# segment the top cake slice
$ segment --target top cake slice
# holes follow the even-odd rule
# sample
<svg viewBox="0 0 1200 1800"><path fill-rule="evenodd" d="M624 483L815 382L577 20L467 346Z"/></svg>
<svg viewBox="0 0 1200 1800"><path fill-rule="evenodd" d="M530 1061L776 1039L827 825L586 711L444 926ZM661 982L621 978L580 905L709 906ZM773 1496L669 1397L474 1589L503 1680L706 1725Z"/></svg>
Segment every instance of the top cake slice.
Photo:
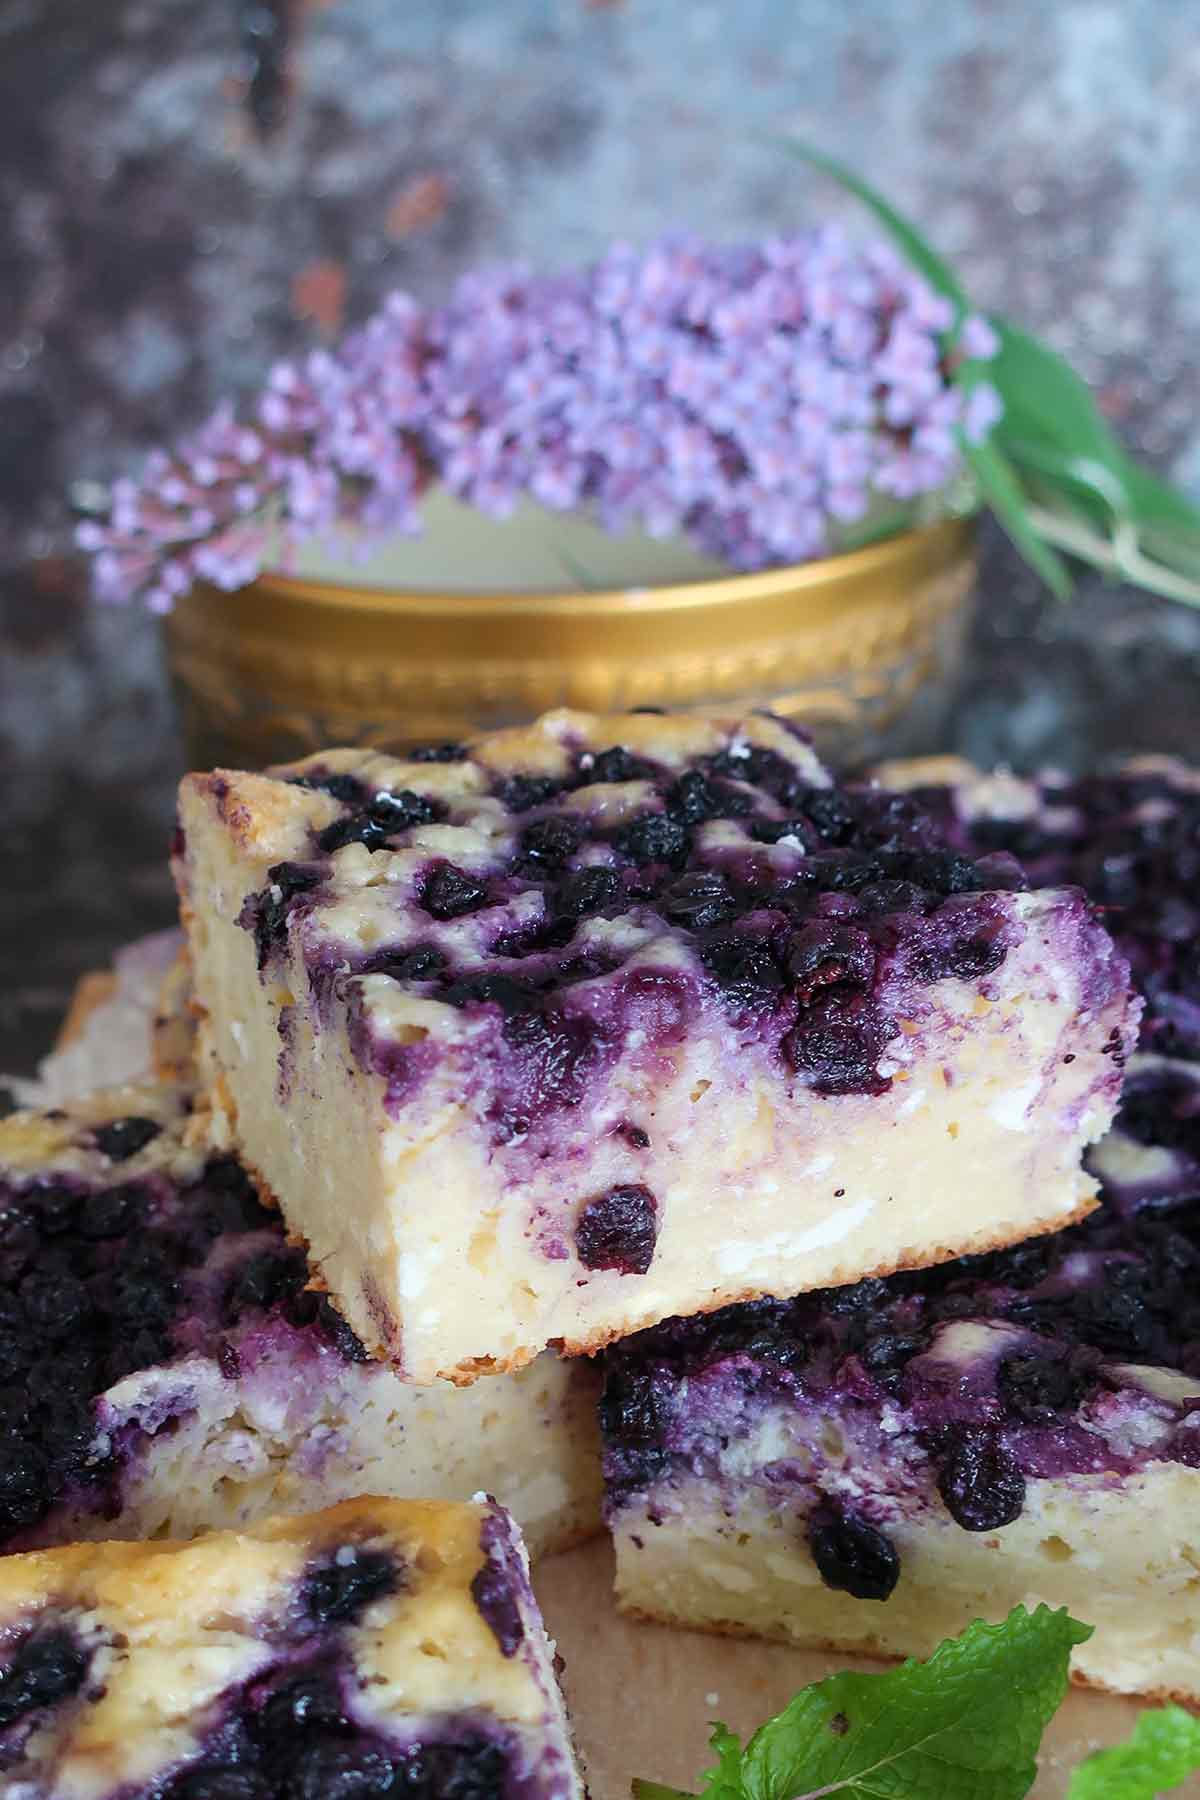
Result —
<svg viewBox="0 0 1200 1800"><path fill-rule="evenodd" d="M1136 1021L1126 964L1077 890L1029 890L1013 857L960 855L913 800L875 786L836 787L803 738L772 717L598 717L558 711L523 729L396 758L340 749L264 776L219 772L184 780L175 866L190 942L213 1115L279 1202L355 1331L417 1382L520 1365L551 1341L584 1351L658 1320L764 1294L781 1296L1007 1243L1077 1218L1093 1199L1080 1154L1110 1123Z"/></svg>

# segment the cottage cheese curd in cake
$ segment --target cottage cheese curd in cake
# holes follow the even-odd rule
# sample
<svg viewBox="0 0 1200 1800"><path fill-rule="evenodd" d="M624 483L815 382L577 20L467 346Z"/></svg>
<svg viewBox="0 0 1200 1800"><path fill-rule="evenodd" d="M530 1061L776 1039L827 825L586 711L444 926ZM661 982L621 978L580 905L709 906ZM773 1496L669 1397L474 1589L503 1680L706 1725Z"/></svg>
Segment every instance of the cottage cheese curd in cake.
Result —
<svg viewBox="0 0 1200 1800"><path fill-rule="evenodd" d="M367 1360L361 1344L325 1296L310 1290L304 1254L287 1241L278 1212L262 1207L250 1180L232 1157L207 1155L189 1144L186 1089L150 1086L95 1094L50 1112L18 1114L0 1123L0 1548L9 1550L85 1537L186 1537L210 1528L247 1525L272 1511L313 1507L365 1491L464 1499L484 1486L503 1495L539 1552L585 1537L598 1526L599 1466L594 1417L594 1371L546 1355L518 1374L465 1391L444 1383L420 1389L402 1383L388 1366Z"/></svg>
<svg viewBox="0 0 1200 1800"><path fill-rule="evenodd" d="M586 1350L658 1319L764 1293L784 1294L1011 1241L1082 1215L1094 1192L1079 1154L1110 1122L1133 1020L1125 965L1078 891L1027 890L1011 857L959 855L905 796L835 787L802 738L771 717L594 717L561 711L526 729L394 758L337 750L267 776L217 773L184 781L176 862L215 1111L284 1211L355 1332L416 1382L522 1365L551 1341Z"/></svg>
<svg viewBox="0 0 1200 1800"><path fill-rule="evenodd" d="M192 1544L82 1544L0 1560L0 1787L9 1800L464 1800L574 1800L582 1794L548 1640L528 1583L524 1551L512 1520L493 1503L459 1504L354 1500L317 1515L264 1521L251 1535L215 1534Z"/></svg>

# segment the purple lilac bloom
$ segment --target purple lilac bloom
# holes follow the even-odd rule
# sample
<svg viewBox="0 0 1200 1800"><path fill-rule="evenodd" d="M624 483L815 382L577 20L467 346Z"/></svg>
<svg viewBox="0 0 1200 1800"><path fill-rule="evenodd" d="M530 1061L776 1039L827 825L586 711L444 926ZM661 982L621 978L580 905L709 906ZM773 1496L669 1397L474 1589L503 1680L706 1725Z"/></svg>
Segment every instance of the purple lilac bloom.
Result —
<svg viewBox="0 0 1200 1800"><path fill-rule="evenodd" d="M154 451L138 479L115 482L109 519L80 526L99 597L164 610L198 578L232 590L287 556L296 543L348 523L362 534L420 530L420 497L433 482L498 517L528 494L547 509L584 511L610 529L676 533L739 570L820 557L881 493L908 501L941 490L960 473L960 432L977 443L1001 414L996 389L977 379L967 394L950 380L955 363L993 357L998 340L985 319L968 317L952 344L953 310L883 243L855 246L834 228L749 246L710 245L691 237L670 238L640 251L619 243L589 269L539 277L519 268L475 273L461 280L448 304L427 310L400 293L337 348L274 368L249 420L225 406L173 451Z"/></svg>

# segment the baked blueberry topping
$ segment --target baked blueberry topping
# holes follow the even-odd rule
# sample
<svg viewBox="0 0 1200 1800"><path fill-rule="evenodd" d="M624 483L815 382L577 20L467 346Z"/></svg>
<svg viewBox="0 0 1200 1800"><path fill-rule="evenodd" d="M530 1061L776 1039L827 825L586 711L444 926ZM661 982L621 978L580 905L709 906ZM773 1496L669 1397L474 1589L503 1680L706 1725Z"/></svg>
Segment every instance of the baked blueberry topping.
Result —
<svg viewBox="0 0 1200 1800"><path fill-rule="evenodd" d="M187 1771L176 1777L166 1790L165 1800L274 1800L275 1791L271 1787L265 1774L253 1768L217 1763Z"/></svg>
<svg viewBox="0 0 1200 1800"><path fill-rule="evenodd" d="M500 972L486 972L463 978L442 989L439 996L446 1003L457 1006L495 1005L507 1016L533 1011L541 1004L542 996L537 988L521 980Z"/></svg>
<svg viewBox="0 0 1200 1800"><path fill-rule="evenodd" d="M680 819L668 813L647 812L639 815L617 832L614 841L616 848L639 867L659 864L681 868L690 848L690 835L687 825Z"/></svg>
<svg viewBox="0 0 1200 1800"><path fill-rule="evenodd" d="M352 774L344 773L314 773L288 778L289 784L305 789L326 793L343 805L357 807L362 804L366 791L360 779Z"/></svg>
<svg viewBox="0 0 1200 1800"><path fill-rule="evenodd" d="M882 1015L874 1003L858 992L844 997L835 993L814 999L782 1042L784 1053L793 1070L810 1077L815 1090L832 1095L857 1092L878 1094L887 1090L888 1078L879 1074L876 1066L887 1044L899 1034L895 1021Z"/></svg>
<svg viewBox="0 0 1200 1800"><path fill-rule="evenodd" d="M580 1261L588 1269L614 1269L623 1274L645 1274L651 1266L657 1241L657 1206L653 1194L642 1184L617 1185L585 1202L578 1215L575 1230L575 1242Z"/></svg>
<svg viewBox="0 0 1200 1800"><path fill-rule="evenodd" d="M576 920L611 907L617 900L621 891L620 877L614 869L601 866L589 866L564 876L554 889L552 903L555 914L568 920Z"/></svg>
<svg viewBox="0 0 1200 1800"><path fill-rule="evenodd" d="M900 1560L894 1546L884 1533L857 1514L826 1504L815 1511L808 1521L808 1542L817 1570L826 1586L838 1591L845 1591L857 1599L883 1601L889 1598L899 1580Z"/></svg>
<svg viewBox="0 0 1200 1800"><path fill-rule="evenodd" d="M421 905L437 920L450 920L470 914L489 904L489 891L486 883L449 863L440 863L427 876L421 891Z"/></svg>
<svg viewBox="0 0 1200 1800"><path fill-rule="evenodd" d="M227 1285L224 1307L225 1322L232 1323L248 1309L268 1309L296 1293L307 1279L307 1262L302 1250L280 1246L251 1255L235 1272Z"/></svg>
<svg viewBox="0 0 1200 1800"><path fill-rule="evenodd" d="M681 875L664 890L659 903L664 915L674 923L696 931L703 931L727 922L739 912L740 907L724 876L718 870L698 870Z"/></svg>
<svg viewBox="0 0 1200 1800"><path fill-rule="evenodd" d="M554 777L528 774L518 774L501 782L495 791L496 796L509 811L515 814L525 813L545 804L557 796L562 786Z"/></svg>
<svg viewBox="0 0 1200 1800"><path fill-rule="evenodd" d="M131 1116L97 1128L94 1134L94 1141L99 1149L113 1161L124 1161L129 1159L159 1135L161 1128L155 1121L144 1117Z"/></svg>
<svg viewBox="0 0 1200 1800"><path fill-rule="evenodd" d="M1060 1417L1075 1411L1090 1385L1088 1377L1067 1357L1023 1350L1006 1358L999 1364L998 1375L999 1392L1007 1411L1021 1421L1036 1425L1052 1425Z"/></svg>
<svg viewBox="0 0 1200 1800"><path fill-rule="evenodd" d="M583 755L576 763L576 779L578 785L606 784L619 784L639 780L653 780L661 773L655 764L632 753L622 746L614 746L598 753Z"/></svg>
<svg viewBox="0 0 1200 1800"><path fill-rule="evenodd" d="M85 1680L90 1661L89 1654L66 1625L37 1625L19 1641L9 1660L0 1671L0 1732L32 1713L60 1704L78 1691Z"/></svg>
<svg viewBox="0 0 1200 1800"><path fill-rule="evenodd" d="M385 974L397 980L414 982L431 980L447 969L448 959L444 952L431 945L418 945L407 949L388 951L375 957L365 965L364 972Z"/></svg>
<svg viewBox="0 0 1200 1800"><path fill-rule="evenodd" d="M413 762L445 764L465 760L468 754L466 745L458 742L445 742L406 749L403 753L405 759Z"/></svg>
<svg viewBox="0 0 1200 1800"><path fill-rule="evenodd" d="M156 1800L401 1800L501 1800L509 1790L509 1758L504 1734L489 1735L468 1718L446 1720L429 1739L401 1743L354 1722L340 1698L356 1684L357 1674L347 1655L337 1646L308 1653L300 1663L288 1659L220 1697L219 1718L199 1756L153 1792Z"/></svg>
<svg viewBox="0 0 1200 1800"><path fill-rule="evenodd" d="M84 1237L90 1239L105 1239L123 1236L133 1229L141 1218L145 1203L144 1191L135 1185L125 1185L98 1192L79 1216L79 1229Z"/></svg>
<svg viewBox="0 0 1200 1800"><path fill-rule="evenodd" d="M183 1188L155 1170L136 1181L102 1186L0 1182L0 1545L41 1522L64 1494L85 1511L114 1505L114 1484L133 1441L98 1447L96 1410L99 1396L127 1375L196 1349L222 1357L225 1374L236 1373L237 1351L221 1337L224 1330L268 1312L297 1329L310 1329L348 1360L363 1360L364 1348L324 1296L305 1293L305 1257L285 1242L281 1215L260 1205L252 1183L232 1158L212 1158L193 1184ZM217 1239L218 1283L204 1271Z"/></svg>
<svg viewBox="0 0 1200 1800"><path fill-rule="evenodd" d="M702 965L730 1004L740 1010L761 1007L774 1003L785 987L784 973L769 941L746 933L731 933L712 939L701 946L700 954Z"/></svg>
<svg viewBox="0 0 1200 1800"><path fill-rule="evenodd" d="M429 799L409 790L395 792L381 791L373 796L363 809L332 823L317 835L317 846L322 854L329 855L351 843L361 844L373 852L386 847L394 837L417 826L429 824L444 816L444 809Z"/></svg>
<svg viewBox="0 0 1200 1800"><path fill-rule="evenodd" d="M792 989L802 1004L808 1005L821 987L835 986L864 990L870 987L875 975L877 952L869 936L864 930L830 921L808 924L792 938L787 949L786 966Z"/></svg>
<svg viewBox="0 0 1200 1800"><path fill-rule="evenodd" d="M302 1602L309 1619L322 1628L356 1623L370 1605L399 1591L404 1584L403 1571L391 1552L347 1547L321 1566L310 1571L303 1582Z"/></svg>
<svg viewBox="0 0 1200 1800"><path fill-rule="evenodd" d="M289 918L296 905L320 885L324 877L321 869L286 861L268 869L268 887L246 897L236 923L252 932L257 950L257 965L261 974L274 953L281 949L285 942Z"/></svg>
<svg viewBox="0 0 1200 1800"><path fill-rule="evenodd" d="M993 1531L1013 1522L1021 1514L1025 1497L1025 1478L1016 1462L995 1433L985 1429L963 1429L954 1435L950 1448L942 1461L937 1480L938 1490L949 1512L959 1525L971 1532Z"/></svg>
<svg viewBox="0 0 1200 1800"><path fill-rule="evenodd" d="M520 872L536 878L557 872L578 849L583 837L583 823L569 816L552 816L532 822L521 832L516 867Z"/></svg>
<svg viewBox="0 0 1200 1800"><path fill-rule="evenodd" d="M668 789L665 797L667 809L671 814L690 826L721 817L739 817L751 812L753 804L752 797L742 789L711 781L699 768L683 772Z"/></svg>

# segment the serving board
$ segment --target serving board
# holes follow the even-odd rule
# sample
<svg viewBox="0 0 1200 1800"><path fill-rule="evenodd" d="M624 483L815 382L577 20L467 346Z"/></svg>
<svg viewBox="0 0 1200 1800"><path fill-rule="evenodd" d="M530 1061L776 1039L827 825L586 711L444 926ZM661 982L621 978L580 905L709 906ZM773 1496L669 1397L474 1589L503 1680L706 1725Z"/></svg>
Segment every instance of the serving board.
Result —
<svg viewBox="0 0 1200 1800"><path fill-rule="evenodd" d="M709 1760L709 1722L719 1718L744 1739L764 1720L782 1708L797 1689L843 1667L882 1668L883 1664L635 1622L619 1616L612 1601L612 1550L607 1541L600 1540L546 1560L534 1572L534 1586L566 1665L565 1682L577 1739L586 1764L591 1800L628 1800L634 1775L694 1790ZM1047 1730L1032 1800L1065 1800L1071 1771L1090 1751L1122 1740L1133 1728L1140 1704L1075 1688ZM78 1043L85 1029L98 1047L91 1085L103 1084L103 1009L119 997L113 975L85 976L72 1002L59 1039L60 1049ZM1199 1777L1173 1792L1172 1800L1200 1800Z"/></svg>

